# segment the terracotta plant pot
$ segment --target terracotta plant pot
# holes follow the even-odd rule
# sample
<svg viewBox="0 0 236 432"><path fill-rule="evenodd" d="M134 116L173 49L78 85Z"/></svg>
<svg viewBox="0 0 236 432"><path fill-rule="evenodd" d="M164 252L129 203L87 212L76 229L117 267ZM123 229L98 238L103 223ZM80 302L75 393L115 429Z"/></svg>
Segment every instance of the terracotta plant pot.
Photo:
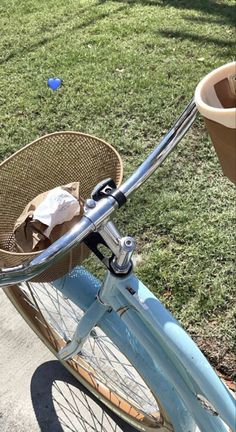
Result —
<svg viewBox="0 0 236 432"><path fill-rule="evenodd" d="M198 110L203 115L206 126L218 156L224 175L228 177L232 182L236 183L236 62L232 62L214 70L205 77L197 86L195 94L195 99Z"/></svg>

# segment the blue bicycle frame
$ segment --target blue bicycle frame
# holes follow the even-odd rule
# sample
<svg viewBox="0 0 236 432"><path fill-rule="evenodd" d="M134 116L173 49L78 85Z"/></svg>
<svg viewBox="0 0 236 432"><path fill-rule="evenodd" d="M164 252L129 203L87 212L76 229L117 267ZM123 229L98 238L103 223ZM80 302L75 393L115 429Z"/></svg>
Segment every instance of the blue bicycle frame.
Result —
<svg viewBox="0 0 236 432"><path fill-rule="evenodd" d="M201 352L192 340L170 313L152 293L132 274L123 278L118 277L108 272L103 285L94 277L80 266L64 278L54 282L56 288L86 312L83 321L78 324L77 335L78 339L89 333L95 325L99 326L118 347L129 360L142 374L143 379L158 398L158 402L165 408L174 415L172 420L175 431L193 431L196 424L202 432L222 432L227 430L220 418L233 430L235 425L235 400L213 370Z"/></svg>

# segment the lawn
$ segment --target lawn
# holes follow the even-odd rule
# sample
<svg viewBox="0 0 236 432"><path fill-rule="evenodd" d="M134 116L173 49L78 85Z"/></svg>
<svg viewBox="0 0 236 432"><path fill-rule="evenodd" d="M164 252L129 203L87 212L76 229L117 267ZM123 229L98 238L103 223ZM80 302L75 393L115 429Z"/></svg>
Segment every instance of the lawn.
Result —
<svg viewBox="0 0 236 432"><path fill-rule="evenodd" d="M136 1L50 0L0 0L0 7L0 161L21 147L46 133L62 130L76 130L95 135L112 144L120 153L124 161L125 176L132 172L157 143L189 101L199 80L212 69L233 60L235 44L235 9L233 0L142 0ZM235 310L234 306L235 286L233 277L235 261L235 195L233 185L223 176L217 159L204 128L203 121L199 118L175 151L146 185L132 199L129 206L120 211L116 218L121 231L136 236L138 260L137 272L189 331L218 370L232 378L234 373ZM63 79L63 86L55 93L47 87L47 78L56 75Z"/></svg>

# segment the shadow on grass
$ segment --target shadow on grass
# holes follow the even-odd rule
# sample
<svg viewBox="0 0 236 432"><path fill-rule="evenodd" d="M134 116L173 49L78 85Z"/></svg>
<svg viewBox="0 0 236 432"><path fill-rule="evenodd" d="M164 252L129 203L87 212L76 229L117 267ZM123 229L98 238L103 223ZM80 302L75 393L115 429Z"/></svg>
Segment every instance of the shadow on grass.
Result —
<svg viewBox="0 0 236 432"><path fill-rule="evenodd" d="M113 413L100 402L87 390L62 366L60 362L55 360L44 363L37 368L32 377L31 382L31 397L34 410L40 430L42 432L66 432L64 431L81 432L99 431L108 432L138 432L134 428L130 426Z"/></svg>
<svg viewBox="0 0 236 432"><path fill-rule="evenodd" d="M160 34L165 37L170 38L174 38L182 40L185 39L192 40L190 41L196 42L212 44L217 45L221 47L226 47L230 48L235 46L235 42L234 40L230 41L226 41L218 39L219 38L214 38L207 36L200 35L192 33L181 31L164 30L160 30L156 33Z"/></svg>
<svg viewBox="0 0 236 432"><path fill-rule="evenodd" d="M126 6L121 6L115 10L111 12L105 12L98 14L98 15L79 24L75 24L70 28L55 34L54 32L52 36L44 36L38 41L32 44L19 49L16 51L11 52L6 56L0 60L0 64L6 63L14 58L33 51L60 37L61 36L66 33L71 33L79 30L84 29L96 23L101 20L128 8L127 4ZM97 4L93 6L100 6ZM67 21L71 19L70 16ZM63 21L64 25L66 21Z"/></svg>
<svg viewBox="0 0 236 432"><path fill-rule="evenodd" d="M221 17L205 16L207 17L199 16L185 15L184 18L185 20L191 22L189 23L194 23L202 25L208 24L223 25L227 24L225 21L224 17L220 18Z"/></svg>
<svg viewBox="0 0 236 432"><path fill-rule="evenodd" d="M115 0L118 1L125 2L131 4L138 4L150 6L155 6L162 7L169 6L174 7L178 9L184 9L193 10L205 13L210 15L219 16L224 24L232 24L235 28L236 10L234 5L229 5L217 2L213 0L125 0Z"/></svg>
<svg viewBox="0 0 236 432"><path fill-rule="evenodd" d="M30 45L30 44L10 53L0 60L0 64L6 63L14 58L33 51L62 36L65 32L70 33L86 28L105 18L127 9L135 4L163 7L170 6L179 9L183 9L194 10L205 13L206 17L194 17L188 16L183 18L190 21L202 23L231 24L235 27L236 9L234 6L218 3L212 0L189 0L114 0L117 2L124 3L124 5L111 12L103 12L94 17L79 24L75 24L70 28L55 34L55 29L61 25L71 20L71 15L64 21L59 20L53 27L54 32L52 36L44 36L38 41ZM222 41L216 38L204 38L203 36L195 35L185 32L172 32L167 30L160 33L167 37L186 38L196 41L203 41L216 44L220 46L226 46L230 47L234 46L234 41ZM99 0L98 2L90 6L90 9L106 3L106 0ZM88 7L79 11L79 17L83 13L87 11ZM214 17L220 17L218 19Z"/></svg>

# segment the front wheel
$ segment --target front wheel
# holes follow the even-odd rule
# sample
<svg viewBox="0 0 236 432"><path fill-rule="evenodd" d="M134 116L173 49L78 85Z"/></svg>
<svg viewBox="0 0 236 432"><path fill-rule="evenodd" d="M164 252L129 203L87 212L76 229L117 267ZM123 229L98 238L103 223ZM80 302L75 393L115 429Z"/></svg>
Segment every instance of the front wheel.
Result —
<svg viewBox="0 0 236 432"><path fill-rule="evenodd" d="M96 327L91 333L84 346L81 353L68 361L61 362L76 378L100 400L114 412L133 426L142 431L149 432L153 431L164 432L174 431L173 425L167 413L156 400L138 372L103 331ZM52 283L24 283L3 289L7 296L31 328L52 352L58 357L58 351L70 340L77 325L83 314L83 310L57 290Z"/></svg>

